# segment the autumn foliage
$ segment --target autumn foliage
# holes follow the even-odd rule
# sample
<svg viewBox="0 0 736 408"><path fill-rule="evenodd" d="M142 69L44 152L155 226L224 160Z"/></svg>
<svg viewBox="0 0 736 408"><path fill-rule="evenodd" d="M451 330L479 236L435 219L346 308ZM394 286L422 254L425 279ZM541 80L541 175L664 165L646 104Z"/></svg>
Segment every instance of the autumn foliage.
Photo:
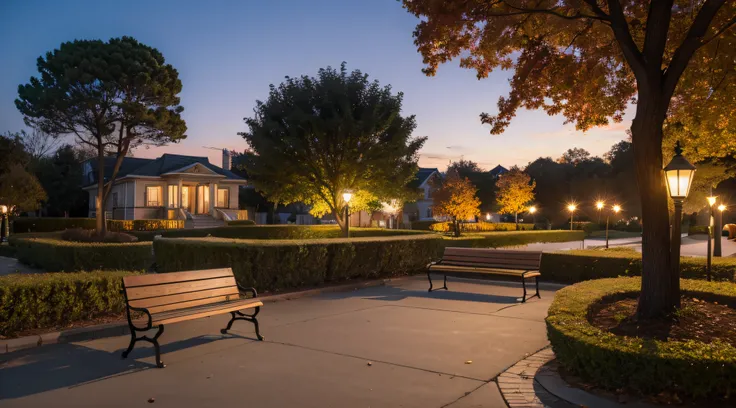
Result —
<svg viewBox="0 0 736 408"><path fill-rule="evenodd" d="M460 235L459 221L474 217L480 213L479 208L481 202L476 195L477 189L467 178L462 178L455 172L449 172L444 180L442 180L433 193L434 206L433 209L435 215L447 217L451 219L454 225L455 237Z"/></svg>
<svg viewBox="0 0 736 408"><path fill-rule="evenodd" d="M515 166L508 172L502 175L496 183L498 190L498 196L497 201L500 208L499 212L503 214L514 214L516 223L518 224L518 214L527 210L527 206L535 198L534 191L536 184L528 175Z"/></svg>

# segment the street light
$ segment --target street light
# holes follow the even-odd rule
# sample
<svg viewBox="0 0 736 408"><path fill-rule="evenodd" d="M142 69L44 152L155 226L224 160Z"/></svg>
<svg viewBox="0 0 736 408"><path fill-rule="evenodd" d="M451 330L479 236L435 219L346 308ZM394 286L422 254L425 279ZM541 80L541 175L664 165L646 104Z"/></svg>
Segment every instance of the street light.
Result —
<svg viewBox="0 0 736 408"><path fill-rule="evenodd" d="M670 197L673 199L675 210L672 228L671 257L671 262L673 270L673 276L676 277L676 284L679 288L679 273L681 234L682 205L689 192L696 169L686 158L682 156L682 149L678 140L675 147L675 155L670 162L664 169L667 186Z"/></svg>
<svg viewBox="0 0 736 408"><path fill-rule="evenodd" d="M7 241L7 235L8 230L7 219L7 215L8 207L4 205L0 205L0 243Z"/></svg>
<svg viewBox="0 0 736 408"><path fill-rule="evenodd" d="M610 213L607 213L606 224L606 243L605 248L608 249L609 247L609 223ZM615 205L612 207L612 211L616 214L617 214L621 211L621 207L619 205Z"/></svg>
<svg viewBox="0 0 736 408"><path fill-rule="evenodd" d="M573 228L574 213L577 207L576 204L572 203L571 203L567 206L568 212L569 210L571 214L570 225L570 229L572 232Z"/></svg>
<svg viewBox="0 0 736 408"><path fill-rule="evenodd" d="M535 206L530 206L528 210L528 211L533 217L533 227L534 229L536 225L536 221L535 214L537 210Z"/></svg>
<svg viewBox="0 0 736 408"><path fill-rule="evenodd" d="M349 218L350 214L349 213L349 203L353 195L353 194L352 190L345 190L342 195L345 202L345 238L348 238L349 236L350 219Z"/></svg>
<svg viewBox="0 0 736 408"><path fill-rule="evenodd" d="M600 225L601 217L601 212L604 207L605 207L605 203L604 202L599 200L596 204L596 208L598 209L598 216L599 214L598 221L598 225Z"/></svg>

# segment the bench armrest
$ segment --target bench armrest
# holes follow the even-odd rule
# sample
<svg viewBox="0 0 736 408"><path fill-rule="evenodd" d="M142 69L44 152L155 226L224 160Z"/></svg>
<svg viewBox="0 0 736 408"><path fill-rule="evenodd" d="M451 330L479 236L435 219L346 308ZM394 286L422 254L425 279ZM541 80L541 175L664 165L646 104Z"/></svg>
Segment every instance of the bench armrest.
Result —
<svg viewBox="0 0 736 408"><path fill-rule="evenodd" d="M254 296L251 297L255 298L258 296L257 291L252 287L247 288L237 283L237 286L240 292L249 293L250 293Z"/></svg>
<svg viewBox="0 0 736 408"><path fill-rule="evenodd" d="M435 261L431 262L428 264L427 264L426 268L428 269L432 266L436 265L441 264L442 260L438 260L440 261Z"/></svg>
<svg viewBox="0 0 736 408"><path fill-rule="evenodd" d="M147 330L148 330L152 328L152 316L148 309L144 308L133 307L126 303L126 306L128 310L128 317L130 325L140 331ZM146 328L139 328L134 325L130 316L130 312L131 310L137 312L141 312L146 314L148 320Z"/></svg>

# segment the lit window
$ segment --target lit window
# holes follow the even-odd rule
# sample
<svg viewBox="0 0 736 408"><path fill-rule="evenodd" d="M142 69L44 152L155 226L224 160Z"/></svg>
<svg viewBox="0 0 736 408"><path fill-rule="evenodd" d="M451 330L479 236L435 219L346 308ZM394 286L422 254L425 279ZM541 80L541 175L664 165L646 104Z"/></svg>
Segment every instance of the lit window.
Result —
<svg viewBox="0 0 736 408"><path fill-rule="evenodd" d="M221 189L217 189L217 198L216 207L221 208L229 208L229 189L225 188Z"/></svg>
<svg viewBox="0 0 736 408"><path fill-rule="evenodd" d="M179 201L178 185L168 185L168 207L171 208L178 208L179 204L178 199Z"/></svg>
<svg viewBox="0 0 736 408"><path fill-rule="evenodd" d="M146 207L160 207L162 204L161 196L162 194L162 190L161 186L146 186Z"/></svg>

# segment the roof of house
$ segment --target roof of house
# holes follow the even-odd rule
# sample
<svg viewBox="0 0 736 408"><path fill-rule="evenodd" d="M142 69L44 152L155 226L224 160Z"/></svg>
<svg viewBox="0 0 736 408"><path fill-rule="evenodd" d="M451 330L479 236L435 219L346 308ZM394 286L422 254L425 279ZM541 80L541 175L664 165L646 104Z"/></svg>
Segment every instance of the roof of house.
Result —
<svg viewBox="0 0 736 408"><path fill-rule="evenodd" d="M509 171L509 170L504 167L500 165L498 165L491 170L489 172L492 176L496 177L500 175Z"/></svg>
<svg viewBox="0 0 736 408"><path fill-rule="evenodd" d="M409 187L413 187L416 188L420 186L434 173L438 172L438 168L419 168L416 177L409 183Z"/></svg>
<svg viewBox="0 0 736 408"><path fill-rule="evenodd" d="M210 163L207 157L201 157L170 154L167 153L156 159L148 159L129 157L124 158L116 178L121 178L125 176L133 177L137 176L156 177L166 173L178 170L184 168L193 164L198 163L216 173L226 177L227 179L242 180L244 179L231 171L217 166ZM105 157L105 180L110 178L116 159L115 157ZM91 159L90 162L93 172L92 184L96 183L97 179L97 159Z"/></svg>

